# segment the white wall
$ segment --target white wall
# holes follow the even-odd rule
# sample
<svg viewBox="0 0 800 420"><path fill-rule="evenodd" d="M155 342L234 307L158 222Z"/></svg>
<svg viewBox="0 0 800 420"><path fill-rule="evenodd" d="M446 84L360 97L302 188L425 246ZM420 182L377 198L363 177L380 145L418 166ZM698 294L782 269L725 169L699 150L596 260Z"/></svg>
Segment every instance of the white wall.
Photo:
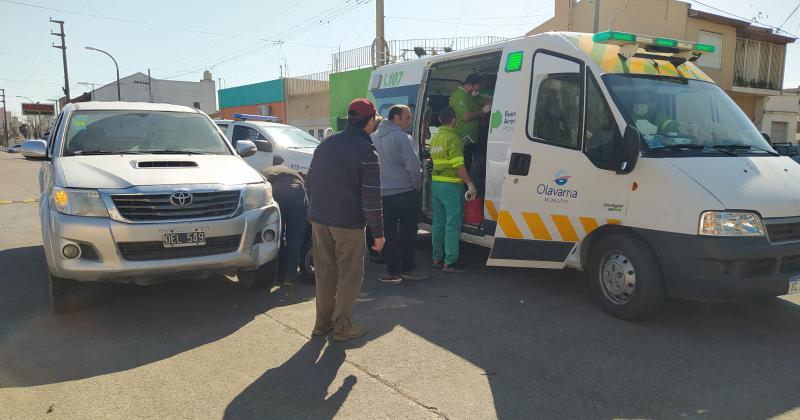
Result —
<svg viewBox="0 0 800 420"><path fill-rule="evenodd" d="M769 96L764 99L764 109L760 127L762 132L769 134L772 138L772 142L779 142L794 141L798 122L798 114L800 114L800 95L788 94L777 96ZM772 121L786 122L788 127L787 132L787 138L776 138L772 130Z"/></svg>
<svg viewBox="0 0 800 420"><path fill-rule="evenodd" d="M193 107L194 103L198 102L201 110L209 114L217 111L215 82L211 80L203 80L196 82L161 80L152 78L152 100L156 103L165 103ZM146 74L137 73L120 80L120 84L123 101L132 102L150 102L150 96L148 88L148 78ZM94 90L93 101L117 101L117 91L116 82Z"/></svg>

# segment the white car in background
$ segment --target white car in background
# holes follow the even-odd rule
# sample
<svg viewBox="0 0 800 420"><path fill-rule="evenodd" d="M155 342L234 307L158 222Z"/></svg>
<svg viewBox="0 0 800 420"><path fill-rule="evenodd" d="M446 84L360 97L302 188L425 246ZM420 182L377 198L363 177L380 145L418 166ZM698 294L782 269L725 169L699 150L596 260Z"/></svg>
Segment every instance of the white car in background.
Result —
<svg viewBox="0 0 800 420"><path fill-rule="evenodd" d="M215 120L215 124L221 129L234 147L241 140L251 141L257 146L256 154L244 158L247 163L260 172L271 166L284 165L303 174L308 172L313 154L320 141L305 131L296 127L275 122L277 118L273 117L241 114L234 114L235 120Z"/></svg>

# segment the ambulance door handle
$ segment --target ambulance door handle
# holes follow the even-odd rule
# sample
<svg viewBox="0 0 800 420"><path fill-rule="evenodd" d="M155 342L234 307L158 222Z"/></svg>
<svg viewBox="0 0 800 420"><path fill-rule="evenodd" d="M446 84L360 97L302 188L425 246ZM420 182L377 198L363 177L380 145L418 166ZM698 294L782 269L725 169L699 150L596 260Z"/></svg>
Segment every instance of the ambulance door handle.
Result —
<svg viewBox="0 0 800 420"><path fill-rule="evenodd" d="M531 160L531 155L527 154L519 153L512 153L510 159L508 174L510 175L527 176L529 172Z"/></svg>

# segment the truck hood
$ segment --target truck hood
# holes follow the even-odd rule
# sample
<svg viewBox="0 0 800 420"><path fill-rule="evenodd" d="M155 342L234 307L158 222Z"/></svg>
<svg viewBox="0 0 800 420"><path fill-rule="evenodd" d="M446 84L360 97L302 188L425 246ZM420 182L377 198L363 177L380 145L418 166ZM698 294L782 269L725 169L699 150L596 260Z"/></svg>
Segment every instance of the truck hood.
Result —
<svg viewBox="0 0 800 420"><path fill-rule="evenodd" d="M262 176L237 156L229 155L104 155L100 156L73 156L60 158L57 163L67 187L101 189L118 189L136 186L190 184L222 184L229 185L259 182L263 180ZM162 162L179 163L185 165L197 164L196 166L176 167L140 167L141 162L158 162L148 164L163 166Z"/></svg>
<svg viewBox="0 0 800 420"><path fill-rule="evenodd" d="M760 156L758 157L709 157L671 158L669 162L695 181L715 197L729 210L753 210L759 212L764 218L800 216L800 164L787 157Z"/></svg>

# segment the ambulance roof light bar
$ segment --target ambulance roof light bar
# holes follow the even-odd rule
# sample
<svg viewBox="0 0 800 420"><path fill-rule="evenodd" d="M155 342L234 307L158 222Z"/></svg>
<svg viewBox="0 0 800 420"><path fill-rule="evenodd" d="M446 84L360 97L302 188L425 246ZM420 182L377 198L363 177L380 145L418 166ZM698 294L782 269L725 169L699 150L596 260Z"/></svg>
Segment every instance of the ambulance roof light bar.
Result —
<svg viewBox="0 0 800 420"><path fill-rule="evenodd" d="M236 120L245 121L250 120L255 121L278 122L281 120L277 117L273 116L266 116L251 114L244 114L236 113L231 116Z"/></svg>
<svg viewBox="0 0 800 420"><path fill-rule="evenodd" d="M596 43L601 43L620 46L620 47L633 46L637 46L649 51L668 53L687 53L698 57L703 53L713 53L716 48L712 45L692 42L659 37L622 32L612 31L607 31L594 34L592 40Z"/></svg>

